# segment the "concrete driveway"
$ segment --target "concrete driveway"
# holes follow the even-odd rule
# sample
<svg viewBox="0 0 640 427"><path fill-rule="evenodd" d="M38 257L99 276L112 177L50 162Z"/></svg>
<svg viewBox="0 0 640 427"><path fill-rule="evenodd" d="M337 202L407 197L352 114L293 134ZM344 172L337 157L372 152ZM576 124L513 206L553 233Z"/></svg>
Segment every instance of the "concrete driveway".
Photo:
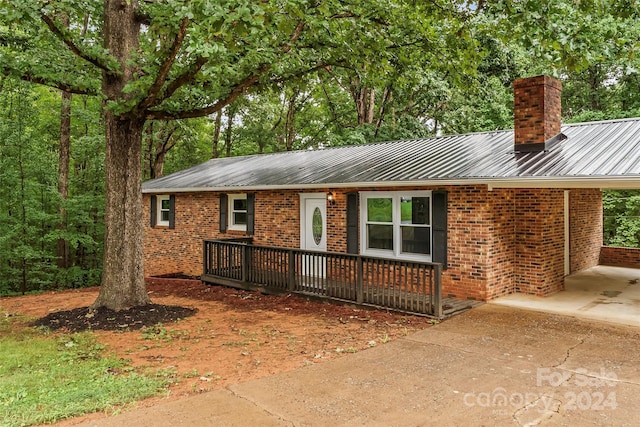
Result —
<svg viewBox="0 0 640 427"><path fill-rule="evenodd" d="M428 426L432 425L453 426L548 426L567 425L640 426L640 328L577 319L571 317L486 304L421 332L342 358L266 378L233 385L225 389L85 423L85 426L342 426Z"/></svg>

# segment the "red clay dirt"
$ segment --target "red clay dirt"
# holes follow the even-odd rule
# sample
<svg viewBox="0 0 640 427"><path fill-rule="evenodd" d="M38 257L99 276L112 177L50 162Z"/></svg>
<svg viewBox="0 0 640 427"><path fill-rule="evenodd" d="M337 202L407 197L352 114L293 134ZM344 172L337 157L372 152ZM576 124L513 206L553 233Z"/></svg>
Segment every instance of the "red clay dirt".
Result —
<svg viewBox="0 0 640 427"><path fill-rule="evenodd" d="M216 286L208 286L196 281L177 281L170 284L149 284L147 289L154 304L198 310L194 314L171 323L158 323L136 330L118 326L115 331L93 330L98 341L106 346L106 351L131 362L132 366L142 371L147 369L164 370L173 382L164 395L141 402L138 406L150 406L159 402L221 388L233 384L292 370L305 365L318 363L384 343L432 325L430 319L421 317L308 300L294 295L274 296ZM97 297L98 287L25 296L0 298L0 311L7 315L26 315L31 319L14 323L15 328L25 327L35 320L56 312L83 308L91 304ZM62 426L107 415L94 414L56 424Z"/></svg>

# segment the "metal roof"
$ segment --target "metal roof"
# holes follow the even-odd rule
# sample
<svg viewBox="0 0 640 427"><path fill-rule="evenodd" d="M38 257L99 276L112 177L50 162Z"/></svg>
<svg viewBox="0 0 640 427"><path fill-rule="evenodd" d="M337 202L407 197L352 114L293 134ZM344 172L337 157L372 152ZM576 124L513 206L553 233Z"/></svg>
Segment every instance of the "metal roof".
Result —
<svg viewBox="0 0 640 427"><path fill-rule="evenodd" d="M462 184L486 184L492 187L561 187L640 188L640 118L562 125L562 131L566 139L549 143L544 152L518 153L514 152L513 131L485 132L322 149L214 159L190 168L143 183L143 193L199 191L237 191L265 189L394 186Z"/></svg>

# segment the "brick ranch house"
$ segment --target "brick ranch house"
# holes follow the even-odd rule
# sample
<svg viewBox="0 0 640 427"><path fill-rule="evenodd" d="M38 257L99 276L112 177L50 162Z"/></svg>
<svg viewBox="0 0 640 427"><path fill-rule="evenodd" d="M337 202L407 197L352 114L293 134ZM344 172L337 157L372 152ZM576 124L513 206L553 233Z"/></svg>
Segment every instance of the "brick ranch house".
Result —
<svg viewBox="0 0 640 427"><path fill-rule="evenodd" d="M608 248L602 252L603 221L601 189L640 188L640 118L565 125L561 124L561 82L546 75L514 81L514 130L476 133L315 150L216 159L142 184L145 207L145 270L147 276L175 273L198 276L203 272L203 240L251 237L255 245L348 253L397 259L443 263L442 292L445 296L484 301L516 292L545 296L563 290L566 275L598 264L602 253L611 259L626 256L624 263L638 265L638 253Z"/></svg>

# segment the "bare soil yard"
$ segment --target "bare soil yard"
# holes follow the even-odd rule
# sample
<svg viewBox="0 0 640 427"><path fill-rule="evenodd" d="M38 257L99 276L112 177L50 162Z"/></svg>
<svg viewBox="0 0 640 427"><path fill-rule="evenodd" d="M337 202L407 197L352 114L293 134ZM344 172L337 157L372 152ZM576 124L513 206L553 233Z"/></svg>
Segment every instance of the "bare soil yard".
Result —
<svg viewBox="0 0 640 427"><path fill-rule="evenodd" d="M158 323L163 317L150 317L144 327L141 318L135 317L145 313L129 313L129 318L124 320L108 317L117 330L100 330L93 327L97 340L119 358L130 360L132 365L142 371L146 369L160 369L166 371L172 382L165 395L145 401L138 405L152 405L160 400L172 399L216 389L232 384L291 370L309 364L318 363L378 345L427 327L431 324L430 319L401 314L312 301L292 295L273 296L215 286L208 286L196 281L186 281L181 284L155 284L147 287L154 304L174 307L168 311L174 314L177 308L180 320ZM0 312L7 316L26 315L30 320L15 322L14 328L27 327L34 320L58 312L72 310L81 317L87 315L84 309L97 298L97 287L25 296L0 298ZM146 312L150 316L158 316L163 306ZM58 425L73 425L73 419Z"/></svg>

